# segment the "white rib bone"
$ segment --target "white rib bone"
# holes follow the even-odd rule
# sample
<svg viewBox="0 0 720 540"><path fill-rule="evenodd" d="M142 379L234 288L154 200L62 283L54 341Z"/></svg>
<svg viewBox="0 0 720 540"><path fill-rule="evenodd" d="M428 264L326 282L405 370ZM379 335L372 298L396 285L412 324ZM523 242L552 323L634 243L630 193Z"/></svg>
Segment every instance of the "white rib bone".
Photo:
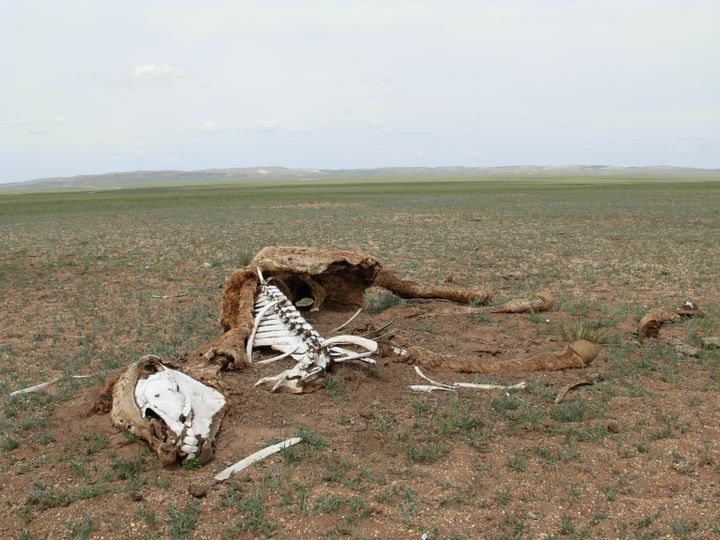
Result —
<svg viewBox="0 0 720 540"><path fill-rule="evenodd" d="M432 385L437 386L443 387L448 389L452 389L452 387L453 386L442 383L437 382L431 379L424 374L421 370L419 366L414 366L414 369L417 374L422 378L426 380L432 384Z"/></svg>
<svg viewBox="0 0 720 540"><path fill-rule="evenodd" d="M259 362L265 364L291 356L296 362L295 366L275 376L260 378L255 386L271 383L273 392L282 389L290 392L299 393L303 392L306 385L323 377L333 364L353 360L362 360L368 363L375 363L368 357L377 351L378 346L375 341L355 336L338 336L325 340L303 317L278 287L269 284L258 269L260 281L260 292L256 300L254 309L255 319L252 332L246 346L249 359L254 347L268 346L282 354ZM355 351L340 347L340 345L352 345L365 350ZM348 324L359 314L359 310L344 326Z"/></svg>
<svg viewBox="0 0 720 540"><path fill-rule="evenodd" d="M275 362L285 358L291 355L297 351L298 347L294 349L277 356L268 359L264 359L256 362L256 364L267 364Z"/></svg>
<svg viewBox="0 0 720 540"><path fill-rule="evenodd" d="M355 314L350 317L346 322L339 326L333 329L328 332L330 334L337 332L342 329L346 327L348 325L362 312L362 308L361 308L357 310Z"/></svg>
<svg viewBox="0 0 720 540"><path fill-rule="evenodd" d="M247 343L246 348L246 354L249 362L251 362L253 341L259 325L265 313L275 305L279 302L277 301L273 301L268 304L261 309L256 316L253 329Z"/></svg>
<svg viewBox="0 0 720 540"><path fill-rule="evenodd" d="M415 371L418 375L432 384L432 388L427 385L411 385L410 388L416 391L429 391L442 389L454 391L458 388L469 388L483 390L493 390L497 389L502 390L515 390L527 388L527 383L523 381L514 385L481 384L475 383L456 382L451 385L446 384L435 381L426 376L421 370L419 366L414 366Z"/></svg>
<svg viewBox="0 0 720 540"><path fill-rule="evenodd" d="M414 391L431 393L434 391L445 391L452 392L457 391L453 388L448 388L443 386L427 385L410 385L410 389Z"/></svg>

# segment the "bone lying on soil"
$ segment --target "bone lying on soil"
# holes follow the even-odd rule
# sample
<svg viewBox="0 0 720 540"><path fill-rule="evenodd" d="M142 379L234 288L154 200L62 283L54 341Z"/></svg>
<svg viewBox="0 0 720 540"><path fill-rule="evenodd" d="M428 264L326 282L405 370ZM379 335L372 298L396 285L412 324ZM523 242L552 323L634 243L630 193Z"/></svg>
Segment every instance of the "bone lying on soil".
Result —
<svg viewBox="0 0 720 540"><path fill-rule="evenodd" d="M359 316L362 311L362 308L359 308L346 322L339 326L333 329L328 332L330 334L337 332L342 329L349 325L357 316Z"/></svg>
<svg viewBox="0 0 720 540"><path fill-rule="evenodd" d="M479 288L462 288L442 286L437 286L425 283L412 279L403 279L399 278L392 272L384 268L379 271L375 280L374 285L384 288L403 298L444 299L461 303L476 303L481 304L486 302L490 299L490 294L488 290Z"/></svg>
<svg viewBox="0 0 720 540"><path fill-rule="evenodd" d="M567 385L563 387L559 390L554 402L558 404L564 399L568 392L572 390L581 386L588 385L592 385L601 379L597 374L587 378L576 381Z"/></svg>
<svg viewBox="0 0 720 540"><path fill-rule="evenodd" d="M228 479L233 473L241 471L254 463L262 460L269 456L297 443L302 442L301 438L296 437L287 439L281 442L267 447L254 453L222 471L215 476L216 481L223 481Z"/></svg>
<svg viewBox="0 0 720 540"><path fill-rule="evenodd" d="M10 397L39 391L63 379L59 376L54 378L49 381L45 382L26 388L14 391L9 394ZM70 378L79 379L89 378L93 375L74 375Z"/></svg>
<svg viewBox="0 0 720 540"><path fill-rule="evenodd" d="M422 378L431 383L431 385L411 385L411 389L416 391L431 392L435 390L449 390L453 391L459 388L466 388L482 390L517 390L526 388L527 384L523 381L514 385L481 384L475 383L456 382L450 385L432 380L423 373L419 366L413 366L416 373Z"/></svg>

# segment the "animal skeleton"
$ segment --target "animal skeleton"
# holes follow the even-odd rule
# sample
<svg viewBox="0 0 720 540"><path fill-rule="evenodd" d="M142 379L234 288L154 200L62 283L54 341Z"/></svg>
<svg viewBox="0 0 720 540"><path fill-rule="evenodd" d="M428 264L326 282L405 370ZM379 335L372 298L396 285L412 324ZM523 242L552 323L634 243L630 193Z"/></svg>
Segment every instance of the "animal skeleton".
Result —
<svg viewBox="0 0 720 540"><path fill-rule="evenodd" d="M279 288L264 279L262 273L258 268L258 274L260 281L260 291L255 300L253 329L246 344L247 361L252 362L252 352L254 347L270 347L282 354L256 363L267 364L290 356L296 362L295 366L275 376L265 377L257 381L256 386L268 383L273 383L272 391L282 390L293 393L301 393L308 387L319 382L334 364L354 360L359 360L371 364L376 363L369 357L379 349L376 341L356 336L342 335L324 339L302 316L296 308ZM362 350L358 352L343 347L353 345L358 347Z"/></svg>

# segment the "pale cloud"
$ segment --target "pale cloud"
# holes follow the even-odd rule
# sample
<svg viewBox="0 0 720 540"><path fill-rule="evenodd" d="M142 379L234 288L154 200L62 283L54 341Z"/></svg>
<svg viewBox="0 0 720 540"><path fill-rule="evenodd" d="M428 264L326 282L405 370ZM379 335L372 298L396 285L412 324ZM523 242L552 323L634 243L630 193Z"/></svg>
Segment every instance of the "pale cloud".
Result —
<svg viewBox="0 0 720 540"><path fill-rule="evenodd" d="M208 133L214 133L222 131L225 129L225 126L219 123L209 120L205 122L200 126L201 130Z"/></svg>
<svg viewBox="0 0 720 540"><path fill-rule="evenodd" d="M135 66L133 69L133 77L138 80L167 80L177 78L186 75L185 70L165 63L159 64L146 64Z"/></svg>
<svg viewBox="0 0 720 540"><path fill-rule="evenodd" d="M278 123L274 120L261 120L257 122L257 127L259 131L268 132L277 131L278 127Z"/></svg>
<svg viewBox="0 0 720 540"><path fill-rule="evenodd" d="M161 156L176 156L175 169L270 165L334 168L398 165L469 165L592 163L635 165L659 163L720 168L720 69L720 2L716 0L544 0L410 0L347 2L340 0L207 0L203 2L164 2L63 0L38 9L34 2L0 1L0 41L10 50L28 51L26 55L0 55L3 82L0 86L0 105L0 182L38 177L163 167ZM72 69L58 59L58 43L63 43L63 57L72 58ZM64 162L60 156L77 156L77 162ZM140 143L147 153L134 153Z"/></svg>

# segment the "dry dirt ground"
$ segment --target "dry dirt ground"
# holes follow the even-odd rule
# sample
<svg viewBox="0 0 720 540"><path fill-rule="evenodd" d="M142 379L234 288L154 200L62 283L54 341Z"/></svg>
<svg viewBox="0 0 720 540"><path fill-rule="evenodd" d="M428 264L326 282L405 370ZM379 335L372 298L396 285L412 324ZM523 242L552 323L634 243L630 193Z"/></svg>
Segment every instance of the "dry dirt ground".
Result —
<svg viewBox="0 0 720 540"><path fill-rule="evenodd" d="M622 184L584 185L461 183L387 186L383 192L363 186L265 190L234 188L94 194L13 197L0 200L2 307L0 326L1 455L0 514L6 538L421 538L639 538L708 538L720 536L720 350L703 346L701 338L720 334L720 187L717 183L679 184L633 182ZM408 365L380 357L376 368L339 367L321 390L309 395L273 394L251 387L259 377L279 372L281 365L257 366L224 375L233 390L214 461L202 468L161 467L145 445L111 427L109 415L84 415L94 387L142 354L157 354L178 361L215 334L224 277L261 247L272 244L304 244L361 250L378 256L400 274L439 283L487 286L494 291L493 305L546 287L557 295L557 305L547 313L505 315L440 301L400 301L376 290L367 294L366 309L346 330L361 334L390 322L397 343L479 358L513 359L560 349L578 336L601 342L602 355L585 370L492 377L494 383L529 382L528 389L514 392L462 390L454 394L413 394L407 386L422 382ZM647 307L678 307L686 297L697 301L707 317L664 326L658 339L639 341L633 330ZM298 434L304 441L220 485L210 481L221 468L272 442ZM321 333L341 323L352 313L323 312L308 315ZM43 392L10 398L8 392L59 376L65 379ZM562 385L596 374L599 382L572 390L561 404L553 401ZM428 372L441 382L490 380L477 375ZM90 380L69 379L72 374L93 374Z"/></svg>

